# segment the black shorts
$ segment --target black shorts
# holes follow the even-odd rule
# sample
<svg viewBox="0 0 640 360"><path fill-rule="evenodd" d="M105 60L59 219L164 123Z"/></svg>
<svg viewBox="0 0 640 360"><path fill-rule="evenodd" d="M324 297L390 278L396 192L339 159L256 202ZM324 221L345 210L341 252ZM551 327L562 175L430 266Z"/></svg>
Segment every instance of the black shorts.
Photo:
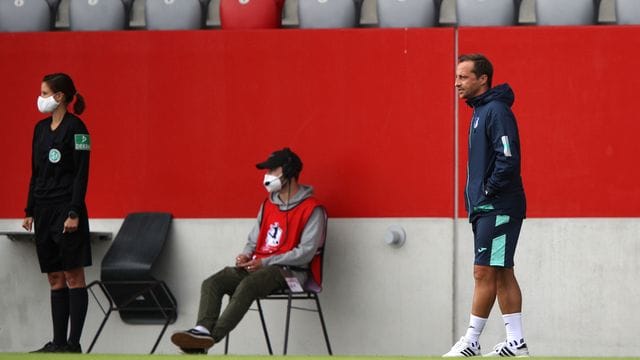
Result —
<svg viewBox="0 0 640 360"><path fill-rule="evenodd" d="M40 205L35 207L34 212L35 234L37 254L42 273L48 273L69 270L81 267L90 266L92 263L91 255L90 236L88 218L84 210L79 216L79 223L77 231L70 233L63 233L64 227L64 223L68 216L68 204L62 204L58 205Z"/></svg>
<svg viewBox="0 0 640 360"><path fill-rule="evenodd" d="M505 215L491 215L479 217L472 224L474 236L474 241L475 265L480 265L511 268L514 264L513 260L518 239L523 220Z"/></svg>

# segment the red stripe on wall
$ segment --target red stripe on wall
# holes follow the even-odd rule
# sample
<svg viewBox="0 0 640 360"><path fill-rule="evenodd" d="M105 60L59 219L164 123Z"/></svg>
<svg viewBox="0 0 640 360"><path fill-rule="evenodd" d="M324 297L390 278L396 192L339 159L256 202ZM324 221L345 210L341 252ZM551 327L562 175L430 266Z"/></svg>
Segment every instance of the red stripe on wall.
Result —
<svg viewBox="0 0 640 360"><path fill-rule="evenodd" d="M301 182L312 183L334 217L384 217L453 216L453 29L418 29L404 30L364 29L316 31L291 30L251 31L142 32L0 34L0 73L7 87L2 102L5 113L0 139L5 149L0 180L0 217L22 217L29 172L29 150L33 126L42 116L34 110L42 74L63 70L73 75L89 106L83 117L92 132L93 155L88 201L92 217L122 217L126 212L142 210L168 210L180 217L252 217L265 194L260 185L262 174L252 166L275 148L291 146L306 162ZM494 83L509 81L516 93L515 111L522 132L523 172L530 217L640 217L640 171L635 166L637 121L632 106L639 80L631 65L640 48L640 27L579 27L460 28L459 53L482 51L493 60L496 70ZM466 154L466 132L471 112L460 104L460 194L464 185ZM459 216L466 216L461 196Z"/></svg>
<svg viewBox="0 0 640 360"><path fill-rule="evenodd" d="M453 212L453 102L451 84L453 77L453 29L417 29L413 30L259 31L123 32L0 34L0 74L6 86L2 102L5 113L0 140L6 150L0 186L0 218L20 217L25 204L30 167L30 145L33 126L42 116L34 110L41 79L45 73L63 71L71 74L88 105L83 117L92 135L92 159L88 203L92 218L122 217L130 211L167 210L179 217L254 217L265 192L261 186L262 174L253 167L274 149L289 145L302 157L305 167L300 182L313 184L333 217L405 217L424 216L451 217Z"/></svg>

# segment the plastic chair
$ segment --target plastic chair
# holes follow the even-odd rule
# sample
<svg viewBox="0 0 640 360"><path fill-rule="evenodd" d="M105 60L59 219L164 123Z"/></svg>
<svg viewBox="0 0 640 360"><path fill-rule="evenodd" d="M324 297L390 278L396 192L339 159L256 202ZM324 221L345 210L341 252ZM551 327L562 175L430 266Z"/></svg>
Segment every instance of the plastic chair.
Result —
<svg viewBox="0 0 640 360"><path fill-rule="evenodd" d="M206 20L206 16L209 0L146 0L145 17L146 28L149 30L187 30L200 29L204 27Z"/></svg>
<svg viewBox="0 0 640 360"><path fill-rule="evenodd" d="M359 25L360 13L362 4L362 0L298 0L298 15L300 28L351 28Z"/></svg>
<svg viewBox="0 0 640 360"><path fill-rule="evenodd" d="M536 0L536 17L538 25L591 25L596 23L596 4L597 0Z"/></svg>
<svg viewBox="0 0 640 360"><path fill-rule="evenodd" d="M636 0L616 0L616 18L618 24L640 24L640 1Z"/></svg>
<svg viewBox="0 0 640 360"><path fill-rule="evenodd" d="M284 4L284 0L220 0L220 19L222 29L258 29L279 28L281 25L282 9Z"/></svg>
<svg viewBox="0 0 640 360"><path fill-rule="evenodd" d="M520 1L514 0L457 0L457 22L458 26L511 26L516 24L517 18L517 6Z"/></svg>
<svg viewBox="0 0 640 360"><path fill-rule="evenodd" d="M48 31L53 28L55 21L55 16L59 4L59 0L2 0L0 3L0 32L8 31L11 32L25 32Z"/></svg>
<svg viewBox="0 0 640 360"><path fill-rule="evenodd" d="M437 22L436 15L436 4L431 0L377 0L377 10L379 27L386 28L430 27L435 26Z"/></svg>
<svg viewBox="0 0 640 360"><path fill-rule="evenodd" d="M132 324L163 324L162 329L150 353L154 353L169 324L175 322L177 315L177 303L169 288L163 281L157 280L151 275L151 268L163 249L169 230L173 215L166 213L132 213L126 217L114 241L102 260L101 269L101 279L91 282L87 288L90 292L105 316L92 341L87 353L91 352L107 321L112 311L117 311L124 322ZM106 299L108 306L104 306L94 292L95 285L99 288Z"/></svg>
<svg viewBox="0 0 640 360"><path fill-rule="evenodd" d="M257 308L260 318L269 354L273 356L273 352L267 328L261 301L274 300L281 300L287 301L283 354L287 355L291 312L292 309L315 312L318 313L328 354L333 355L323 314L319 299L319 294L322 290L322 281L324 258L324 251L326 239L326 231L328 215L323 207L324 221L325 226L322 236L322 242L311 262L308 269L309 275L305 284L303 284L303 292L294 292L288 289L279 290L261 299L256 299ZM298 307L293 305L294 300L314 301L316 308ZM229 337L229 333L225 340L225 346L224 353L228 355ZM300 270L293 267L289 268L293 270Z"/></svg>
<svg viewBox="0 0 640 360"><path fill-rule="evenodd" d="M132 0L70 0L69 9L69 26L71 30L78 31L91 31L122 30L128 28L128 15L132 4Z"/></svg>

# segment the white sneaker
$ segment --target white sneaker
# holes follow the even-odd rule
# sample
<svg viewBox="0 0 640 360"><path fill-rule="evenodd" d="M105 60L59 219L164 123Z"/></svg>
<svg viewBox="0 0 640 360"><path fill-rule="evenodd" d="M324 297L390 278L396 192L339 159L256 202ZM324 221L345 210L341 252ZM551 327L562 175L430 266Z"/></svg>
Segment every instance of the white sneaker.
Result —
<svg viewBox="0 0 640 360"><path fill-rule="evenodd" d="M524 341L524 338L519 341L503 342L498 344L494 347L493 351L482 356L487 357L529 357L529 353L527 345Z"/></svg>
<svg viewBox="0 0 640 360"><path fill-rule="evenodd" d="M471 343L466 340L464 336L455 344L454 344L450 351L443 355L442 357L466 357L479 356L481 355L479 342Z"/></svg>

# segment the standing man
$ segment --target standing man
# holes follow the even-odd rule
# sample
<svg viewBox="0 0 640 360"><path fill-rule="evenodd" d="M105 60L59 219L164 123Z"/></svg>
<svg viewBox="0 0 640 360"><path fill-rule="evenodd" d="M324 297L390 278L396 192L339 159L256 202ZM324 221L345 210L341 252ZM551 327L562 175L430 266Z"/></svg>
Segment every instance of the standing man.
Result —
<svg viewBox="0 0 640 360"><path fill-rule="evenodd" d="M269 195L261 205L258 216L244 249L235 259L235 266L226 267L202 282L198 317L195 327L174 333L170 340L185 353L206 353L210 347L219 342L239 323L255 299L267 296L275 290L286 288L290 279L285 279L283 268L288 267L299 283L304 285L309 275L309 265L324 240L326 225L326 214L324 208L313 196L313 188L307 185L299 184L298 180L303 164L299 157L287 147L272 153L267 160L256 165L258 169L266 170L263 183ZM225 294L230 296L229 302L221 314L222 299Z"/></svg>
<svg viewBox="0 0 640 360"><path fill-rule="evenodd" d="M474 273L475 285L469 326L465 334L443 357L480 356L479 338L497 298L506 328L506 340L496 345L493 350L484 356L528 356L529 352L523 336L521 321L521 292L513 270L513 259L522 223L526 213L526 201L521 176L521 159L520 144L516 120L511 110L514 99L514 93L507 83L492 87L493 68L491 62L482 54L469 54L458 57L455 86L460 98L465 99L468 105L474 109L469 130L467 178L465 193L465 205L474 234Z"/></svg>

